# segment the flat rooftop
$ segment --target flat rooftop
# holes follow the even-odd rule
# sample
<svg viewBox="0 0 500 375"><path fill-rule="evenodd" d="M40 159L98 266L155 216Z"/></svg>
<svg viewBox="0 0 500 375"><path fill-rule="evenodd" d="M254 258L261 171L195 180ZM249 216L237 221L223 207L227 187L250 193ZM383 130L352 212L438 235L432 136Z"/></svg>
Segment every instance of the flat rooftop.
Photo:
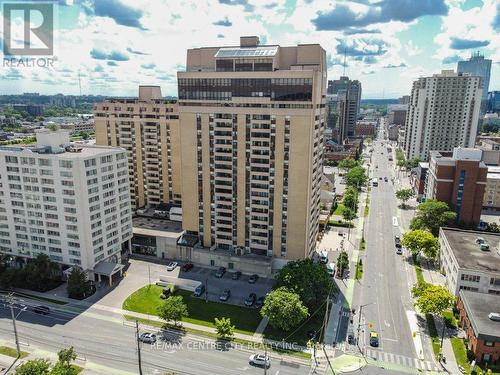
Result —
<svg viewBox="0 0 500 375"><path fill-rule="evenodd" d="M452 251L456 258L460 268L479 270L490 272L500 272L500 255L499 250L500 238L500 234L489 233L485 232L463 230L452 228L441 228L441 232L449 244ZM490 247L490 251L481 251L475 240L481 236Z"/></svg>
<svg viewBox="0 0 500 375"><path fill-rule="evenodd" d="M138 216L133 216L133 233L140 235L160 237L169 238L173 238L177 239L183 232L182 227L182 223L180 222L163 219L146 217Z"/></svg>
<svg viewBox="0 0 500 375"><path fill-rule="evenodd" d="M75 159L93 157L106 154L126 151L121 148L106 146L85 145L79 144L72 144L81 150L77 152L71 152L59 147L55 148L46 152L40 152L42 148L35 146L24 145L0 146L0 152L14 152L18 154L15 156L30 156L30 154L39 157L52 157L64 159Z"/></svg>
<svg viewBox="0 0 500 375"><path fill-rule="evenodd" d="M458 293L464 305L464 308L470 321L476 337L482 339L490 341L500 341L500 321L491 320L488 316L491 313L500 313L500 296L463 290L462 290Z"/></svg>

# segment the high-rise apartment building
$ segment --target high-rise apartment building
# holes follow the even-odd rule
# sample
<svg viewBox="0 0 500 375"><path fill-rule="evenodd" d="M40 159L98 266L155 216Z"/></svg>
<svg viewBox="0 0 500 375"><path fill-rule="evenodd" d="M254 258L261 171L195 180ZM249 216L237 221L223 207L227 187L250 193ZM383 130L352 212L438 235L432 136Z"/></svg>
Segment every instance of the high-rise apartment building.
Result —
<svg viewBox="0 0 500 375"><path fill-rule="evenodd" d="M428 160L430 151L434 150L445 151L451 151L455 147L474 147L481 104L482 86L482 81L481 77L444 70L441 74L435 74L431 77L422 77L413 83L406 121L404 147L407 159L419 158L423 160Z"/></svg>
<svg viewBox="0 0 500 375"><path fill-rule="evenodd" d="M488 93L487 111L489 112L493 112L500 113L500 91L492 91Z"/></svg>
<svg viewBox="0 0 500 375"><path fill-rule="evenodd" d="M107 99L103 102L94 105L96 136L96 144L101 145L122 147L127 151L132 208L135 210L147 206L156 206L166 203L181 204L180 171L180 150L178 106L176 101L162 99L159 86L140 86L138 99Z"/></svg>
<svg viewBox="0 0 500 375"><path fill-rule="evenodd" d="M482 157L482 151L478 149L468 148L456 148L451 152L447 152L431 151L428 171L426 175L425 188L424 186L426 199L434 199L445 202L457 213L456 222L468 225L478 224L480 220L482 205L487 179L488 168L481 159Z"/></svg>
<svg viewBox="0 0 500 375"><path fill-rule="evenodd" d="M355 136L356 122L360 111L361 91L362 91L360 82L356 80L351 80L347 77L342 77L338 80L329 81L329 88L333 94L337 94L337 132L338 142L342 143L346 138Z"/></svg>
<svg viewBox="0 0 500 375"><path fill-rule="evenodd" d="M259 45L259 37L241 37L239 46L198 48L187 50L186 72L178 72L179 98L179 120L181 144L183 228L205 249L210 248L206 260L211 265L233 266L232 260L222 258L223 254L257 256L275 260L277 264L290 260L304 258L314 251L318 233L323 150L323 134L326 122L326 53L320 45L310 44L287 47L275 45Z"/></svg>
<svg viewBox="0 0 500 375"><path fill-rule="evenodd" d="M106 276L110 281L114 273L121 272L120 260L122 248L129 249L129 241L132 237L132 222L126 152L119 148L71 145L69 141L69 132L42 130L37 132L37 146L6 146L0 148L0 253L25 258L32 258L44 253L54 261L67 266L80 266L93 280ZM115 264L109 268L109 263Z"/></svg>
<svg viewBox="0 0 500 375"><path fill-rule="evenodd" d="M467 60L463 61L459 61L457 65L457 73L468 73L473 76L477 76L481 77L483 81L482 84L482 113L484 113L488 97L488 94L490 78L492 60L484 58L484 55L481 55L478 51Z"/></svg>

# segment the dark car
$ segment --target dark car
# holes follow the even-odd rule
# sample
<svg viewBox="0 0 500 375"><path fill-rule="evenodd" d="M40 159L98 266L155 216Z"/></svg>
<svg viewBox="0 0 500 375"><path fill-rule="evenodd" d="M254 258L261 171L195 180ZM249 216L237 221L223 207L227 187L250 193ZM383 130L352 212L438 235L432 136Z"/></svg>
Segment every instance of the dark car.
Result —
<svg viewBox="0 0 500 375"><path fill-rule="evenodd" d="M146 332L147 333L143 333L139 336L139 340L144 343L153 344L156 342L156 335L152 333Z"/></svg>
<svg viewBox="0 0 500 375"><path fill-rule="evenodd" d="M264 303L265 297L260 297L255 301L254 306L256 308L262 308L262 307Z"/></svg>
<svg viewBox="0 0 500 375"><path fill-rule="evenodd" d="M388 178L386 177L384 177L384 181L387 182L388 182Z"/></svg>
<svg viewBox="0 0 500 375"><path fill-rule="evenodd" d="M224 289L223 293L220 295L219 299L224 302L228 300L230 298L231 294L231 293L230 289Z"/></svg>
<svg viewBox="0 0 500 375"><path fill-rule="evenodd" d="M40 305L38 306L36 306L33 308L33 312L38 313L36 314L46 315L50 313L50 308L46 306Z"/></svg>
<svg viewBox="0 0 500 375"><path fill-rule="evenodd" d="M224 267L218 267L220 268L216 271L215 276L217 278L222 278L226 272L226 268Z"/></svg>
<svg viewBox="0 0 500 375"><path fill-rule="evenodd" d="M402 247L400 238L399 236L395 236L394 239L395 243L395 247L397 248L401 248Z"/></svg>
<svg viewBox="0 0 500 375"><path fill-rule="evenodd" d="M191 263L187 263L185 264L181 267L182 271L187 272L188 272L195 266Z"/></svg>
<svg viewBox="0 0 500 375"><path fill-rule="evenodd" d="M194 296L196 297L200 297L205 291L205 286L202 284L197 287L196 288L194 292Z"/></svg>
<svg viewBox="0 0 500 375"><path fill-rule="evenodd" d="M231 280L237 280L241 277L242 273L239 271L237 271L233 273L231 278L233 279Z"/></svg>
<svg viewBox="0 0 500 375"><path fill-rule="evenodd" d="M258 275L254 274L252 275L251 275L248 281L248 283L253 284L255 284L256 283L258 279Z"/></svg>
<svg viewBox="0 0 500 375"><path fill-rule="evenodd" d="M374 347L378 347L379 345L379 334L375 331L371 331L370 334L370 341L369 339L370 346Z"/></svg>
<svg viewBox="0 0 500 375"><path fill-rule="evenodd" d="M255 301L256 303L256 298L257 298L255 293L250 293L248 297L245 299L244 304L249 307L254 305Z"/></svg>

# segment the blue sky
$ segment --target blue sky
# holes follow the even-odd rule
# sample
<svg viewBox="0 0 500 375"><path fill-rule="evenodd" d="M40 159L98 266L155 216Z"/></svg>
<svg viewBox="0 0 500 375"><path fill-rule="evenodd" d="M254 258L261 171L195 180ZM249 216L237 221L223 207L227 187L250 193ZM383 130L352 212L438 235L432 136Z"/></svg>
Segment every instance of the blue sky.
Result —
<svg viewBox="0 0 500 375"><path fill-rule="evenodd" d="M138 84L160 84L164 95L176 95L176 72L184 67L187 48L237 44L241 35L257 35L267 44L293 45L299 43L319 43L327 50L329 66L328 77L335 78L343 73L344 52L347 60L346 75L363 83L363 98L393 98L409 93L412 82L419 77L436 73L443 69L456 69L456 61L469 56L472 51L480 51L493 60L490 90L500 90L500 0L355 0L351 1L331 0L196 0L58 0L56 7L55 51L56 61L53 68L0 68L0 94L28 92L78 94L78 75L81 79L82 93L92 94L136 96ZM0 36L3 41L3 29Z"/></svg>

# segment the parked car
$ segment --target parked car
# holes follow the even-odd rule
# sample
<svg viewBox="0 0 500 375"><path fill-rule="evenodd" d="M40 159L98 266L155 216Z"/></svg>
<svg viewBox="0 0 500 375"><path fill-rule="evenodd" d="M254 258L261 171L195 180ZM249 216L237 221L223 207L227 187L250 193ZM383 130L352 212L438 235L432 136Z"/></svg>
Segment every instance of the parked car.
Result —
<svg viewBox="0 0 500 375"><path fill-rule="evenodd" d="M396 252L398 255L402 255L403 251L402 253L402 247L396 247Z"/></svg>
<svg viewBox="0 0 500 375"><path fill-rule="evenodd" d="M327 271L330 276L334 276L336 267L335 264L336 263L328 263L326 267L327 269Z"/></svg>
<svg viewBox="0 0 500 375"><path fill-rule="evenodd" d="M231 280L237 280L241 277L242 273L239 271L237 271L233 273L231 278L233 279Z"/></svg>
<svg viewBox="0 0 500 375"><path fill-rule="evenodd" d="M139 336L139 340L144 343L153 344L156 342L156 335L152 333L146 332L147 333L143 333Z"/></svg>
<svg viewBox="0 0 500 375"><path fill-rule="evenodd" d="M322 264L326 264L328 261L328 252L326 251L321 251L319 254L319 262Z"/></svg>
<svg viewBox="0 0 500 375"><path fill-rule="evenodd" d="M370 346L374 347L378 347L379 345L379 334L375 331L371 331L370 334L370 342L369 340Z"/></svg>
<svg viewBox="0 0 500 375"><path fill-rule="evenodd" d="M216 271L215 276L217 278L222 278L226 272L226 268L224 267L218 267L220 268Z"/></svg>
<svg viewBox="0 0 500 375"><path fill-rule="evenodd" d="M227 301L230 297L231 296L231 292L230 289L224 289L223 293L220 295L219 300L223 301L223 302Z"/></svg>
<svg viewBox="0 0 500 375"><path fill-rule="evenodd" d="M265 297L262 296L258 298L255 302L254 307L257 308L262 308L262 307L264 303Z"/></svg>
<svg viewBox="0 0 500 375"><path fill-rule="evenodd" d="M178 263L176 262L171 262L169 263L168 263L166 267L167 269L167 271L173 271L178 265Z"/></svg>
<svg viewBox="0 0 500 375"><path fill-rule="evenodd" d="M33 312L38 313L36 314L46 315L50 313L50 308L46 306L43 305L33 306Z"/></svg>
<svg viewBox="0 0 500 375"><path fill-rule="evenodd" d="M255 293L250 293L248 297L245 299L244 304L249 307L253 306L256 301L256 297L257 298Z"/></svg>
<svg viewBox="0 0 500 375"><path fill-rule="evenodd" d="M386 177L384 177L384 181L387 182L388 182L388 178Z"/></svg>
<svg viewBox="0 0 500 375"><path fill-rule="evenodd" d="M254 354L249 357L249 363L256 366L270 368L270 361L268 356L263 354Z"/></svg>
<svg viewBox="0 0 500 375"><path fill-rule="evenodd" d="M259 278L257 274L252 274L254 275L251 275L248 281L248 283L253 284L255 284L257 282L258 278Z"/></svg>
<svg viewBox="0 0 500 375"><path fill-rule="evenodd" d="M181 268L183 272L189 272L192 268L193 270L194 265L191 263L187 263L185 264L181 267Z"/></svg>
<svg viewBox="0 0 500 375"><path fill-rule="evenodd" d="M402 247L400 237L396 235L394 238L395 242L395 246L398 248Z"/></svg>
<svg viewBox="0 0 500 375"><path fill-rule="evenodd" d="M194 296L196 297L200 297L205 291L205 286L206 285L202 284L197 287L196 288L194 292Z"/></svg>

